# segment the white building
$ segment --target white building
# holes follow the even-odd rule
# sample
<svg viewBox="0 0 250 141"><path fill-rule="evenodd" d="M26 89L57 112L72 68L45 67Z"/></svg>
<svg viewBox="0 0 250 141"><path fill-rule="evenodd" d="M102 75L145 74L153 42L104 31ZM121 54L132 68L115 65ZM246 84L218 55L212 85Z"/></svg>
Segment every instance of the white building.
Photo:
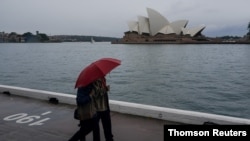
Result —
<svg viewBox="0 0 250 141"><path fill-rule="evenodd" d="M187 28L188 20L178 20L173 22L169 22L166 18L156 11L150 8L147 8L148 17L140 16L138 16L138 21L132 21L128 22L129 30L131 32L136 32L141 35L144 34L148 34L152 36L154 36L159 33L164 34L168 34L185 35L189 35L192 37L193 37L201 33L205 28L205 26L203 25L191 28Z"/></svg>

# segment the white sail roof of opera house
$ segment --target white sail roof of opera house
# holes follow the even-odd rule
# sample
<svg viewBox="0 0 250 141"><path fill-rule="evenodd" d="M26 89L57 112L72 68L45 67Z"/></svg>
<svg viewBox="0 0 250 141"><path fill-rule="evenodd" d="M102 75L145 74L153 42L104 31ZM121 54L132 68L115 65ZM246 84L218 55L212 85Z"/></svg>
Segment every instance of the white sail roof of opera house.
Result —
<svg viewBox="0 0 250 141"><path fill-rule="evenodd" d="M169 34L174 34L175 33L173 29L170 25L167 25L165 26L159 31L156 33Z"/></svg>
<svg viewBox="0 0 250 141"><path fill-rule="evenodd" d="M202 26L190 28L184 28L182 29L183 35L190 35L192 37L201 32L205 29L205 26L204 25Z"/></svg>
<svg viewBox="0 0 250 141"><path fill-rule="evenodd" d="M169 21L166 18L156 11L152 9L148 8L147 9L149 20L151 35L153 36L157 34L159 30L160 30L167 25L169 25Z"/></svg>
<svg viewBox="0 0 250 141"><path fill-rule="evenodd" d="M138 16L139 26L139 34L145 33L149 34L150 32L149 22L149 18L141 16Z"/></svg>
<svg viewBox="0 0 250 141"><path fill-rule="evenodd" d="M131 32L136 31L134 32L139 32L139 26L137 21L131 21L129 22L128 23L130 33Z"/></svg>
<svg viewBox="0 0 250 141"><path fill-rule="evenodd" d="M188 20L180 20L172 22L170 24L171 28L172 27L176 34L180 35L182 31L182 28L185 28L187 26L188 22Z"/></svg>
<svg viewBox="0 0 250 141"><path fill-rule="evenodd" d="M134 21L128 22L129 30L131 32L138 32L140 35L144 33L151 34L149 35L154 36L159 33L164 34L188 35L192 36L192 37L197 35L197 34L202 32L205 28L205 26L204 25L191 28L187 28L188 20L177 20L173 22L169 22L169 20L163 16L158 12L150 8L147 8L148 17L140 16L138 16L138 21Z"/></svg>

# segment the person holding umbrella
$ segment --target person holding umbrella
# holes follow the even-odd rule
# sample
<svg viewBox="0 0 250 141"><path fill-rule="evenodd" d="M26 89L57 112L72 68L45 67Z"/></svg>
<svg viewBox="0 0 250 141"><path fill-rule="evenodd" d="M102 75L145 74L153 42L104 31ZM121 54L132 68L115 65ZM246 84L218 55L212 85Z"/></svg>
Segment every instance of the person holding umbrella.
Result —
<svg viewBox="0 0 250 141"><path fill-rule="evenodd" d="M94 83L94 88L95 92L94 101L97 113L97 119L99 124L100 119L101 120L104 132L104 134L106 141L113 141L112 127L111 120L109 102L108 93L109 89L109 85L106 85L106 79L104 75L104 77L97 79ZM93 131L93 136L95 136L99 134L99 128L95 128Z"/></svg>
<svg viewBox="0 0 250 141"><path fill-rule="evenodd" d="M77 91L76 104L77 102L77 111L76 115L78 120L80 120L80 125L79 123L80 129L68 140L71 141L86 141L85 136L94 130L95 131L95 135L93 138L94 141L100 141L100 135L97 131L99 130L99 126L97 116L95 107L93 99L94 93L93 87L93 83L83 87L79 87Z"/></svg>
<svg viewBox="0 0 250 141"><path fill-rule="evenodd" d="M111 123L110 112L108 94L109 86L106 85L106 81L105 76L115 68L121 64L121 60L120 60L113 58L102 58L90 64L81 71L77 79L75 84L75 88L79 88L84 87L90 84L92 84L94 91L93 95L91 95L92 99L93 102L94 100L95 107L97 111L97 121L102 120L106 141L113 141L113 136L111 127ZM99 131L99 124L97 124L98 126L94 126L93 130L93 134L94 138L100 136Z"/></svg>

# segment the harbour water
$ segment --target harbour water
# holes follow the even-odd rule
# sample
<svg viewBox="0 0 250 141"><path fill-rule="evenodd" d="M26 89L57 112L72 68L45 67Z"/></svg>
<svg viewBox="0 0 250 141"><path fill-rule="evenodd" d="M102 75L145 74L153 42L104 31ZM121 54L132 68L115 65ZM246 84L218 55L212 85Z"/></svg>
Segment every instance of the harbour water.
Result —
<svg viewBox="0 0 250 141"><path fill-rule="evenodd" d="M105 57L113 57L121 60L122 64L107 75L107 83L111 86L110 99L158 106L211 113L246 118L250 119L250 45L238 45L234 44L222 45L168 45L164 44L152 45L138 45L112 44L108 42L83 43L80 42L76 43L0 43L0 84L44 90L71 94L75 94L74 84L81 70L95 60Z"/></svg>

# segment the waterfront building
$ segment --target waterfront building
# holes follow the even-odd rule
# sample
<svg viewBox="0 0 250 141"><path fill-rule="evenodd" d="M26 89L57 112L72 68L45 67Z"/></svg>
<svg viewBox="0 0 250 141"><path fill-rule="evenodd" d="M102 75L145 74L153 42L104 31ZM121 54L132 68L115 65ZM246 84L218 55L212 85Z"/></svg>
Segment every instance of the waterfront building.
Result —
<svg viewBox="0 0 250 141"><path fill-rule="evenodd" d="M149 8L147 8L148 17L140 16L138 16L138 21L129 21L128 24L129 30L127 31L122 39L112 43L185 43L183 42L192 43L196 41L209 41L209 39L204 36L201 33L205 28L207 26L203 25L192 27L187 27L188 22L189 21L184 19L178 20L172 22L170 21L158 12L156 10Z"/></svg>

